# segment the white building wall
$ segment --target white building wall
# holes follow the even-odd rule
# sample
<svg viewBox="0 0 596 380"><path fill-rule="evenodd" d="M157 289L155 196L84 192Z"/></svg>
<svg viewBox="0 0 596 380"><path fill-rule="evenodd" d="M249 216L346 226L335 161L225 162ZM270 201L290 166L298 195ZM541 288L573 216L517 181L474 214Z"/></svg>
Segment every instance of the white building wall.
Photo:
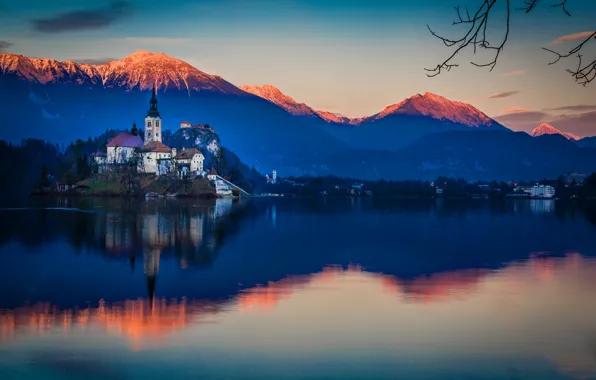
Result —
<svg viewBox="0 0 596 380"><path fill-rule="evenodd" d="M94 161L95 167L98 173L104 173L107 169L107 157L101 156L96 156L95 158L94 156Z"/></svg>
<svg viewBox="0 0 596 380"><path fill-rule="evenodd" d="M537 185L532 188L531 195L532 197L541 198L553 198L555 195L555 189L553 186Z"/></svg>
<svg viewBox="0 0 596 380"><path fill-rule="evenodd" d="M145 144L146 144L152 141L157 141L162 142L162 121L160 117L153 117L147 116L145 119Z"/></svg>
<svg viewBox="0 0 596 380"><path fill-rule="evenodd" d="M157 163L157 153L153 152L147 152L142 154L142 165L139 167L139 171L146 173L156 173Z"/></svg>
<svg viewBox="0 0 596 380"><path fill-rule="evenodd" d="M135 152L135 148L129 147L107 147L107 164L120 164L128 162L129 160L133 158Z"/></svg>
<svg viewBox="0 0 596 380"><path fill-rule="evenodd" d="M191 164L191 171L194 172L202 172L203 170L203 166L204 158L203 156L199 154L195 154L192 159Z"/></svg>
<svg viewBox="0 0 596 380"><path fill-rule="evenodd" d="M171 153L146 152L142 154L142 166L139 166L139 171L146 173L151 173L160 175L165 173L170 170L171 162L168 164L164 164L162 160L171 160L172 156ZM157 164L162 161L160 165Z"/></svg>

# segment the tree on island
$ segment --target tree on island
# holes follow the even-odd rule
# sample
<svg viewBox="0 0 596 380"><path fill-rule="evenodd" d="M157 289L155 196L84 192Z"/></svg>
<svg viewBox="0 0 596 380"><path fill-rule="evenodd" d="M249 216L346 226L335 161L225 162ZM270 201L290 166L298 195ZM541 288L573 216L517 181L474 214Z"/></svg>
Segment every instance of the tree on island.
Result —
<svg viewBox="0 0 596 380"><path fill-rule="evenodd" d="M477 67L489 67L491 72L495 67L500 55L508 41L512 16L514 11L522 11L527 14L533 11L538 5L538 0L524 0L522 8L513 8L513 0L477 0L479 7L470 11L467 6L463 9L459 6L455 7L457 16L452 25L466 25L463 35L455 38L448 38L438 34L428 25L429 32L435 37L442 41L444 45L452 49L452 54L446 59L432 68L425 68L428 77L433 77L460 65L453 61L457 55L468 48L474 55L481 51L489 53L493 57L491 61L477 62L472 61L471 64ZM578 61L576 67L566 70L578 84L585 86L596 78L596 59L584 60L584 56L580 53L585 46L592 42L592 46L596 46L596 31L582 36L581 42L567 52L559 52L543 47L542 49L553 54L553 60L548 64L553 65L564 59L576 57ZM499 9L504 11L504 15L500 18L502 32L497 44L489 43L488 35L494 36L494 31L489 28L489 20L493 21L490 16L496 17ZM567 7L569 0L555 0L550 5L555 8L560 8L569 18L571 14Z"/></svg>
<svg viewBox="0 0 596 380"><path fill-rule="evenodd" d="M131 129L131 133L133 136L137 136L139 131L136 125L136 122L134 122L132 127Z"/></svg>
<svg viewBox="0 0 596 380"><path fill-rule="evenodd" d="M50 186L49 175L47 165L43 164L40 171L39 188L42 190L47 188Z"/></svg>
<svg viewBox="0 0 596 380"><path fill-rule="evenodd" d="M585 199L592 199L592 200L596 199L596 173L593 173L593 174L586 178L580 190L580 196Z"/></svg>
<svg viewBox="0 0 596 380"><path fill-rule="evenodd" d="M76 162L77 176L79 180L83 180L91 175L92 169L87 155L82 155L76 159Z"/></svg>
<svg viewBox="0 0 596 380"><path fill-rule="evenodd" d="M225 148L221 146L220 146L218 150L215 155L216 169L217 173L222 176L224 176L227 165L225 154Z"/></svg>

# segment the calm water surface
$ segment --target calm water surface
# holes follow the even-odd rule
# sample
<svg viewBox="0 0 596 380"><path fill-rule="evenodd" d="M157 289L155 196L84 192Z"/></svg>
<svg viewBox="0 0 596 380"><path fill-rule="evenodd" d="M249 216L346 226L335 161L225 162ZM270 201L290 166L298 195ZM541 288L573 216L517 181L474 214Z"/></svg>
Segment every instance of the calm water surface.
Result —
<svg viewBox="0 0 596 380"><path fill-rule="evenodd" d="M389 202L343 199L322 201L265 200L208 202L169 200L148 201L69 199L53 199L0 209L0 379L505 379L596 379L596 219L575 206L546 201L454 203L413 201Z"/></svg>

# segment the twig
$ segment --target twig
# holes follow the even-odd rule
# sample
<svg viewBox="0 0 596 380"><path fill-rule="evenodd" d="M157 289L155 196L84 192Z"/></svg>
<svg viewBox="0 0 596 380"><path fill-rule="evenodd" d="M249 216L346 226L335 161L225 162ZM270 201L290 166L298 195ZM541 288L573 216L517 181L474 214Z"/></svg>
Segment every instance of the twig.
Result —
<svg viewBox="0 0 596 380"><path fill-rule="evenodd" d="M517 8L517 10L522 10L526 12L524 13L528 13L530 12L534 9L538 1L539 0L527 0L525 1L526 7L522 8Z"/></svg>
<svg viewBox="0 0 596 380"><path fill-rule="evenodd" d="M550 49L544 48L542 49L556 55L556 59L548 64L550 65L554 65L562 59L570 57L577 54L578 60L578 66L576 70L567 70L574 78L579 83L585 86L596 78L596 59L585 66L582 66L582 55L578 53L589 41L596 38L596 31L579 44L573 48L567 53L562 54Z"/></svg>
<svg viewBox="0 0 596 380"><path fill-rule="evenodd" d="M487 63L480 64L475 62L470 63L477 67L490 67L490 72L494 69L509 38L511 10L511 0L506 0L506 15L505 34L499 46L490 44L487 38L490 14L498 0L482 0L479 7L472 17L466 6L464 14L460 6L455 7L457 18L452 25L468 25L468 30L461 38L455 39L448 38L438 35L427 25L431 34L442 41L444 45L450 48L455 47L454 51L441 63L430 69L425 68L428 77L434 77L445 71L449 71L455 67L459 67L459 64L454 62L455 57L462 51L471 45L475 55L479 49L494 51L494 59ZM566 71L572 75L575 81L585 86L596 79L596 59L586 65L580 52L590 40L596 39L596 31L567 53L562 54L547 48L543 49L556 55L556 59L548 64L554 65L562 59L574 56L578 56L578 65L576 69L570 69ZM524 0L524 7L516 9L529 13L537 7L539 0ZM567 7L568 0L556 0L560 2L551 6L555 8L561 8L566 15L572 16Z"/></svg>
<svg viewBox="0 0 596 380"><path fill-rule="evenodd" d="M566 15L571 16L570 12L567 10L566 6L567 0L562 0L562 2L561 3L552 5L553 8L561 7L563 10Z"/></svg>
<svg viewBox="0 0 596 380"><path fill-rule="evenodd" d="M441 36L436 33L428 26L427 26L432 35L442 41L446 47L458 46L447 59L432 69L425 68L428 77L434 77L438 75L443 71L450 71L453 67L457 67L460 65L452 62L456 55L467 47L471 45L476 55L478 48L495 51L495 58L490 62L482 64L470 62L477 67L490 67L491 72L496 65L499 57L508 39L510 26L510 0L506 0L507 13L506 24L506 32L504 38L499 46L492 46L487 39L487 34L490 14L497 0L484 0L472 18L467 8L464 16L460 7L456 7L457 19L452 25L466 24L470 26L466 34L458 39L452 39ZM538 0L530 0L533 4Z"/></svg>

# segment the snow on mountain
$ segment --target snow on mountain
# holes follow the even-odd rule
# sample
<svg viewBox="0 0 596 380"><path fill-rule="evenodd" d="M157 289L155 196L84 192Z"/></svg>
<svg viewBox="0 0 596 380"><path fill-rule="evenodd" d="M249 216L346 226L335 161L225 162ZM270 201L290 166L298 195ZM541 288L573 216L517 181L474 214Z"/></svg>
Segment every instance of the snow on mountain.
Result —
<svg viewBox="0 0 596 380"><path fill-rule="evenodd" d="M242 91L220 77L207 74L178 59L170 57L162 53L153 53L146 51L138 51L123 59L102 65L81 64L70 61L61 62L51 59L41 58L29 58L21 55L9 54L0 54L0 69L3 74L14 73L18 76L29 81L44 84L51 82L86 84L100 84L106 87L117 87L149 89L154 85L158 88L175 88L179 90L194 91L207 91L240 95Z"/></svg>
<svg viewBox="0 0 596 380"><path fill-rule="evenodd" d="M101 83L101 74L97 66L85 64L80 64L70 61L60 62L52 59L42 58L29 58L23 55L9 54L0 54L0 72L3 74L16 73L16 75L30 82L35 82L43 84L51 82L68 82L81 84L86 83L94 84Z"/></svg>
<svg viewBox="0 0 596 380"><path fill-rule="evenodd" d="M429 116L435 119L441 120L445 120L471 127L489 127L500 126L498 123L471 105L466 103L453 101L441 96L427 92L423 95L417 94L398 103L387 107L384 110L377 114L365 119L365 121L372 121L382 119L394 115Z"/></svg>
<svg viewBox="0 0 596 380"><path fill-rule="evenodd" d="M463 102L452 101L444 97L427 92L423 95L418 94L393 105L387 107L381 112L369 117L352 118L326 111L315 110L303 103L299 103L289 96L284 94L277 88L271 85L258 86L246 85L240 87L240 89L265 99L281 107L291 114L296 115L318 116L327 122L332 123L357 125L382 119L394 115L427 116L439 120L448 121L476 128L486 128L495 127L500 129L504 127L471 105Z"/></svg>
<svg viewBox="0 0 596 380"><path fill-rule="evenodd" d="M267 100L279 106L291 114L299 116L316 116L317 114L313 109L303 103L299 103L289 96L284 94L276 87L272 85L267 84L262 86L250 85L245 85L238 87L242 90Z"/></svg>
<svg viewBox="0 0 596 380"><path fill-rule="evenodd" d="M563 132L551 125L547 123L542 123L529 134L534 137L545 135L560 135L568 139L568 140L572 140L576 141L582 138L578 136L570 133Z"/></svg>
<svg viewBox="0 0 596 380"><path fill-rule="evenodd" d="M207 91L240 94L238 88L218 76L206 74L185 62L161 53L153 53L146 51L138 51L119 61L113 61L98 67L105 85L134 87L138 86L142 89L150 89L155 83L158 88L162 87L191 91Z"/></svg>
<svg viewBox="0 0 596 380"><path fill-rule="evenodd" d="M325 111L316 110L303 103L299 103L289 96L283 93L276 87L268 84L267 84L262 86L250 85L245 85L238 87L244 91L267 100L277 105L293 115L302 116L309 116L314 117L318 116L326 122L344 124L358 124L363 118L352 119L345 116Z"/></svg>

